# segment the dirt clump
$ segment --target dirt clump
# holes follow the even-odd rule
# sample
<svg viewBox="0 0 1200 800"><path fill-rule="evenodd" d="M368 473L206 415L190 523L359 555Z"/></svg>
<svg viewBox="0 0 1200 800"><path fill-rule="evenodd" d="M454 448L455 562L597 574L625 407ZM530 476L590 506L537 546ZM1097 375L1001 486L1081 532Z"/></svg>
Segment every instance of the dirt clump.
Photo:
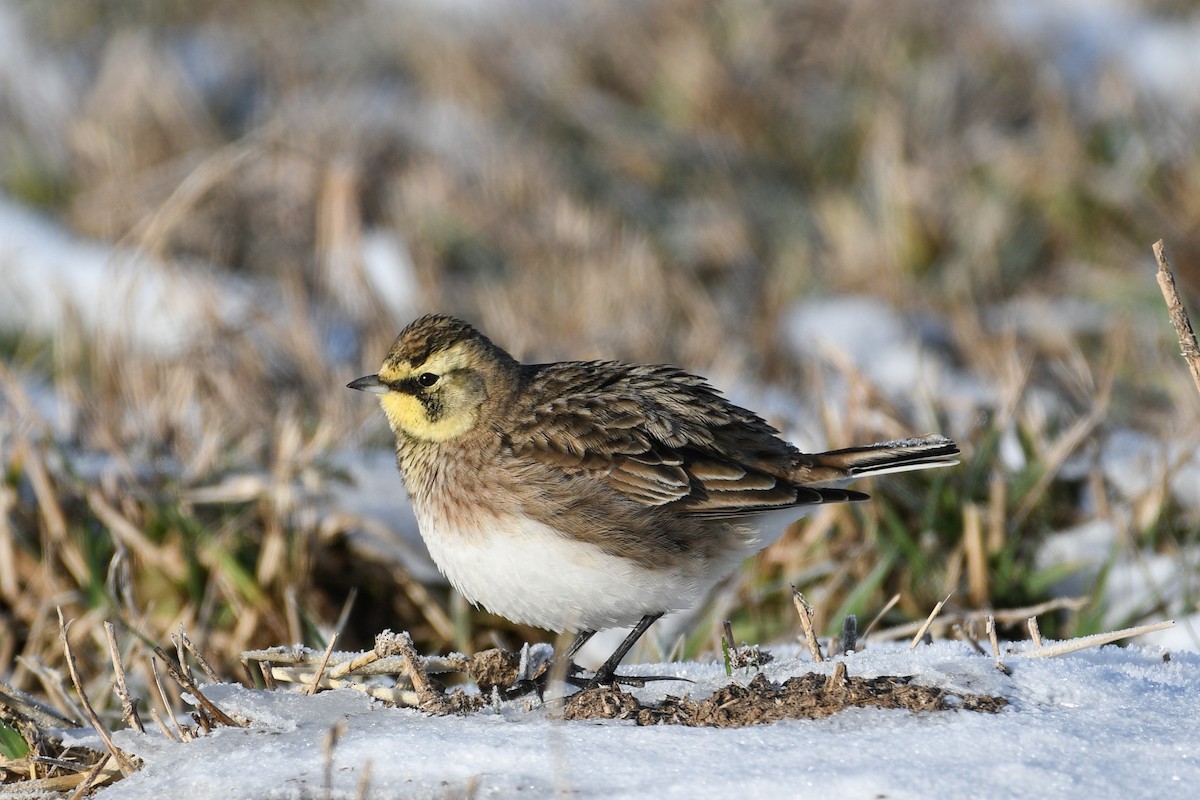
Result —
<svg viewBox="0 0 1200 800"><path fill-rule="evenodd" d="M917 712L967 710L995 713L1008 704L1003 697L960 693L945 689L914 684L909 676L850 677L840 664L831 677L812 673L790 678L779 685L760 673L746 685L731 683L701 701L669 696L658 704L643 704L633 695L614 686L600 687L579 692L569 699L564 711L564 719L633 719L640 725L674 724L698 727L732 728L771 723L786 719L820 719L851 707L871 707L901 709Z"/></svg>

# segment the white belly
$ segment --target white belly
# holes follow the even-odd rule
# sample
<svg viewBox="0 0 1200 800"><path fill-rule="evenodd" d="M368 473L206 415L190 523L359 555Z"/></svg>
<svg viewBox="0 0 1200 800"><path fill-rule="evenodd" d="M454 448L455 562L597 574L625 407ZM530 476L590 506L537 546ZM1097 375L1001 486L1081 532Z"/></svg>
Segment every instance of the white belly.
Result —
<svg viewBox="0 0 1200 800"><path fill-rule="evenodd" d="M598 630L635 624L644 614L670 611L693 606L722 574L708 575L694 563L653 570L611 555L593 545L564 538L542 523L519 517L479 519L450 531L425 514L419 514L420 530L433 559L455 588L472 602L512 621L554 631Z"/></svg>

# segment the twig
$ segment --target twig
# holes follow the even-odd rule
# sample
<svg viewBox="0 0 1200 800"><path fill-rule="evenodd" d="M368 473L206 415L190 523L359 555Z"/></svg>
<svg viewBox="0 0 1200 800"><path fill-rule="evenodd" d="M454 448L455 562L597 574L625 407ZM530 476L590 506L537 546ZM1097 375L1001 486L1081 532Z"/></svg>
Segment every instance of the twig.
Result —
<svg viewBox="0 0 1200 800"><path fill-rule="evenodd" d="M249 659L243 653L240 659L240 664L242 668L243 676L243 685L247 688L252 689L256 689L256 682L253 671L251 667Z"/></svg>
<svg viewBox="0 0 1200 800"><path fill-rule="evenodd" d="M194 658L211 683L220 683L221 680L199 650L194 644L181 625L176 635L171 636L173 640L178 636L178 641ZM189 669L188 676L192 677ZM180 655L182 665L182 651Z"/></svg>
<svg viewBox="0 0 1200 800"><path fill-rule="evenodd" d="M114 758L110 756L99 761L84 775L76 789L70 796L69 800L79 800L87 795L103 774L106 782L114 777L119 768L114 770L112 765L116 762Z"/></svg>
<svg viewBox="0 0 1200 800"><path fill-rule="evenodd" d="M377 637L377 649L358 653L336 652L330 655L329 663L335 665L328 673L331 678L341 678L352 672L362 675L388 675L405 671L405 662L399 656L395 644L387 638L395 635L390 632ZM274 666L283 665L303 665L316 666L324 655L308 648L276 647L244 651L241 656L250 662ZM421 658L423 671L427 674L466 671L471 660L459 653L440 657L426 656Z"/></svg>
<svg viewBox="0 0 1200 800"><path fill-rule="evenodd" d="M827 678L824 687L826 692L844 690L848 682L847 669L844 661L840 660L836 662L833 673Z"/></svg>
<svg viewBox="0 0 1200 800"><path fill-rule="evenodd" d="M231 727L244 727L244 724L233 719L215 705L203 694L190 677L177 665L173 663L169 655L160 646L154 646L154 652L161 659L174 680L189 693L193 695L200 707L219 723Z"/></svg>
<svg viewBox="0 0 1200 800"><path fill-rule="evenodd" d="M104 743L106 748L116 762L123 776L128 776L134 771L134 767L123 752L115 746L108 731L101 723L84 691L78 672L74 655L69 642L66 623L60 606L57 610L59 623L60 637L64 647L66 661L72 682L80 699L83 710L88 719Z"/></svg>
<svg viewBox="0 0 1200 800"><path fill-rule="evenodd" d="M1030 633L1031 639L1036 647L1038 648L1042 647L1042 640L1039 625L1036 617L1030 617L1027 622L1027 626Z"/></svg>
<svg viewBox="0 0 1200 800"><path fill-rule="evenodd" d="M420 707L424 710L443 714L446 710L445 700L440 693L433 689L421 665L421 660L414 647L410 635L406 632L392 635L391 642L405 662L407 672L420 700ZM381 647L377 637L377 648Z"/></svg>
<svg viewBox="0 0 1200 800"><path fill-rule="evenodd" d="M1200 349L1187 312L1178 294L1172 269L1165 251L1162 239L1153 243L1152 248L1158 267L1156 277L1168 309L1169 318L1176 332L1181 348L1181 354L1186 361L1194 383L1200 392Z"/></svg>
<svg viewBox="0 0 1200 800"><path fill-rule="evenodd" d="M1085 649L1110 643L1122 639L1166 629L1174 626L1174 620L1166 620L1161 622L1128 628L1116 631L1091 635L1069 640L1052 645L1047 645L1020 653L1018 657L1029 658L1039 658L1054 657Z"/></svg>
<svg viewBox="0 0 1200 800"><path fill-rule="evenodd" d="M342 679L331 678L328 673L320 681L321 688L335 689L348 688L374 698L401 706L421 708L423 701L421 696L411 689L373 685ZM308 685L313 679L314 673L297 667L281 666L270 666L275 681Z"/></svg>
<svg viewBox="0 0 1200 800"><path fill-rule="evenodd" d="M1012 674L1011 669L1004 664L1001 659L995 618L989 614L986 618L986 629L994 658L995 658L995 667L1008 676Z"/></svg>
<svg viewBox="0 0 1200 800"><path fill-rule="evenodd" d="M312 682L308 684L305 690L305 694L310 696L315 694L320 684L322 677L325 673L331 655L339 637L339 632L335 631L331 637L318 668L314 674Z"/></svg>
<svg viewBox="0 0 1200 800"><path fill-rule="evenodd" d="M794 604L798 613L805 640L806 645L815 663L820 663L824 661L815 632L813 622L813 610L798 590L793 585L792 589Z"/></svg>
<svg viewBox="0 0 1200 800"><path fill-rule="evenodd" d="M160 731L168 741L175 742L181 741L170 730L163 721L156 708L151 707L150 711L151 719L158 727Z"/></svg>
<svg viewBox="0 0 1200 800"><path fill-rule="evenodd" d="M189 663L187 659L187 648L184 639L182 623L178 631L170 636L172 641L175 646L176 651L177 663L181 674L185 676L190 683L194 684L195 680Z"/></svg>
<svg viewBox="0 0 1200 800"><path fill-rule="evenodd" d="M366 666L382 658L374 649L360 654L352 659L339 664L329 672L329 676L335 679L339 679L343 677L347 674L361 669Z"/></svg>
<svg viewBox="0 0 1200 800"><path fill-rule="evenodd" d="M918 629L910 644L910 650L915 649L925 635L925 634L946 603L953 594L948 594L945 598L936 604L925 621Z"/></svg>
<svg viewBox="0 0 1200 800"><path fill-rule="evenodd" d="M125 720L140 733L144 733L145 729L137 711L140 698L132 697L127 686L125 673L115 635L114 626L109 622L105 622L104 626L115 674L115 688L121 703L122 715Z"/></svg>
<svg viewBox="0 0 1200 800"><path fill-rule="evenodd" d="M1008 625L1022 622L1031 616L1039 616L1050 612L1062 610L1077 610L1084 607L1090 602L1089 597L1058 598L1034 605L1013 609L996 610L991 612L999 625ZM948 629L956 622L982 622L984 612L973 610L967 610L944 616L934 622L929 628L934 631ZM882 640L907 639L927 623L911 622L884 629L875 634L876 638Z"/></svg>

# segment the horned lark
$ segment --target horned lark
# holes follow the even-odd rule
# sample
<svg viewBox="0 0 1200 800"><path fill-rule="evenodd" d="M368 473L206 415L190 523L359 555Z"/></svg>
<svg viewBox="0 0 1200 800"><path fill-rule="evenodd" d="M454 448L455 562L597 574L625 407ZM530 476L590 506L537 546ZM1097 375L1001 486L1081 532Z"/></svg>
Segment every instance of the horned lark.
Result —
<svg viewBox="0 0 1200 800"><path fill-rule="evenodd" d="M432 314L414 321L398 337L377 373L353 381L348 387L376 394L397 441L398 463L430 555L454 587L473 603L516 622L577 635L567 659L598 629L637 625L588 685L613 682L617 665L644 631L665 612L692 606L742 561L778 537L786 525L819 504L866 500L868 495L841 488L853 478L953 465L960 450L951 440L938 435L804 455L755 413L730 403L701 378L670 366L645 366L603 361L523 365L466 322Z"/></svg>

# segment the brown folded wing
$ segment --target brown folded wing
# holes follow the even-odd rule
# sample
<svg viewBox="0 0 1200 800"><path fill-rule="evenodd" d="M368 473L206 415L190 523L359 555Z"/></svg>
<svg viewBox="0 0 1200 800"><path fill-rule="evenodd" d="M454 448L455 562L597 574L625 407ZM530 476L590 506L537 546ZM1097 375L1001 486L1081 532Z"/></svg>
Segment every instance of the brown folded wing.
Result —
<svg viewBox="0 0 1200 800"><path fill-rule="evenodd" d="M526 378L534 384L523 396L531 400L515 413L516 422L508 442L515 454L550 464L569 474L584 474L604 482L620 494L651 507L673 504L676 511L707 516L735 516L806 504L864 499L862 493L799 486L789 479L802 457L795 448L778 438L776 431L758 416L728 402L700 378L670 367L646 367L605 363L566 363L528 367Z"/></svg>

